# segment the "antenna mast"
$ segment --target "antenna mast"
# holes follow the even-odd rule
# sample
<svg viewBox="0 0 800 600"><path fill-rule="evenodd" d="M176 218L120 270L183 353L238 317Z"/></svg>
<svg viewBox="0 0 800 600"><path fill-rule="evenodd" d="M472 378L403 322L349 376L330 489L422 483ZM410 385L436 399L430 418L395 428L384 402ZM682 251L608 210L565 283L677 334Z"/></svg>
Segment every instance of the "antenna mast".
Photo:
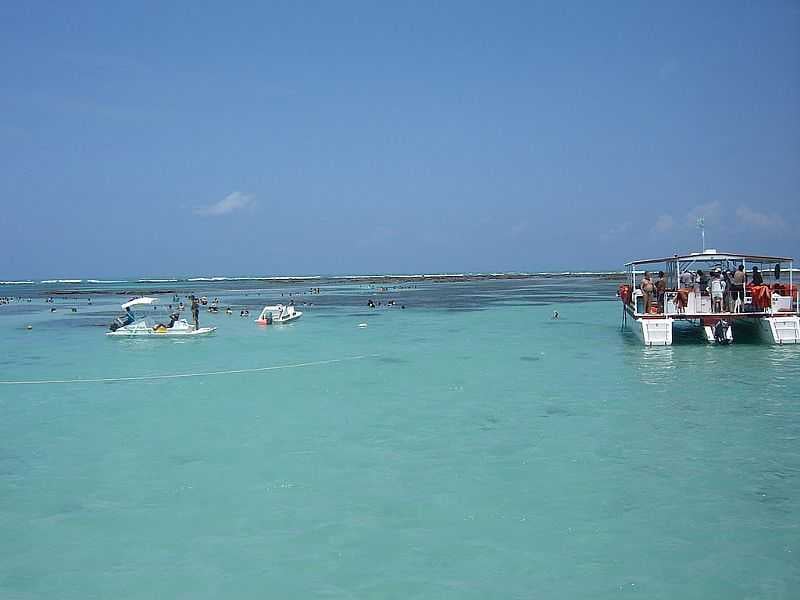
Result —
<svg viewBox="0 0 800 600"><path fill-rule="evenodd" d="M697 226L701 233L702 252L705 253L705 230L704 217L698 217L697 220Z"/></svg>

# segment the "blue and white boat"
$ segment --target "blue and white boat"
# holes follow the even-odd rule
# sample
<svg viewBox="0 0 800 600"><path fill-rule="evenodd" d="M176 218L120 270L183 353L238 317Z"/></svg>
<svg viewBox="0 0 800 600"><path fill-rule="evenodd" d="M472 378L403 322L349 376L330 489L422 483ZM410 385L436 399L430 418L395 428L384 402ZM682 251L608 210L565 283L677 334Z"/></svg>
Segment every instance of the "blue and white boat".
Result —
<svg viewBox="0 0 800 600"><path fill-rule="evenodd" d="M217 327L203 327L197 328L192 324L180 318L177 312L166 314L158 311L158 299L151 297L142 297L134 299L122 304L122 309L126 312L112 322L106 335L114 337L134 337L147 336L164 337L178 337L207 335L215 331Z"/></svg>

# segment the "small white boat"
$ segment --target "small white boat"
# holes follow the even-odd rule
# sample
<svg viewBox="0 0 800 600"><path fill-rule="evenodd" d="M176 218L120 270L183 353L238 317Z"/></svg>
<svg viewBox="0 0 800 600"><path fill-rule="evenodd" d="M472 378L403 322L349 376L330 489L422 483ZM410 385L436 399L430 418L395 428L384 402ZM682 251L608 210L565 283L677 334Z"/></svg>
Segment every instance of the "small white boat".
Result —
<svg viewBox="0 0 800 600"><path fill-rule="evenodd" d="M206 335L215 331L217 327L203 327L197 328L183 319L178 318L178 313L174 312L165 317L163 311L159 314L156 310L158 299L150 297L143 297L126 302L121 307L126 312L112 322L106 335L117 337L148 336L166 337Z"/></svg>
<svg viewBox="0 0 800 600"><path fill-rule="evenodd" d="M303 313L301 311L297 311L293 305L285 305L279 304L264 307L255 323L262 325L285 324L295 321L301 317Z"/></svg>

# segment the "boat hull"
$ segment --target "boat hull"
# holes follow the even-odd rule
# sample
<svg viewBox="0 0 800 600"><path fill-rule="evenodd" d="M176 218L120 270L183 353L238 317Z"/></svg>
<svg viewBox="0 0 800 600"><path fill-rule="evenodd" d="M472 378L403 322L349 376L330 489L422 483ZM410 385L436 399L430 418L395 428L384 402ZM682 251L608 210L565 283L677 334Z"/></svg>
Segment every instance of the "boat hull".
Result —
<svg viewBox="0 0 800 600"><path fill-rule="evenodd" d="M755 332L757 338L763 342L778 345L793 345L800 344L800 316L788 314L775 314L768 316L747 317L741 314L719 314L692 319L676 319L669 317L644 317L634 314L630 308L626 306L626 327L634 332L641 342L646 346L672 345L672 327L675 322L693 323L699 326L703 339L710 343L718 343L713 329L718 321L726 321L723 344L734 342L734 329L745 328Z"/></svg>
<svg viewBox="0 0 800 600"><path fill-rule="evenodd" d="M184 337L190 337L207 335L216 331L217 327L202 327L198 329L171 331L172 330L161 331L145 330L141 329L125 331L119 330L112 332L107 332L106 335L112 337L148 337L161 338Z"/></svg>
<svg viewBox="0 0 800 600"><path fill-rule="evenodd" d="M299 319L302 315L302 313L296 313L290 317L279 320L273 319L269 320L265 319L258 319L254 321L260 325L278 325L287 324L295 321Z"/></svg>
<svg viewBox="0 0 800 600"><path fill-rule="evenodd" d="M633 317L629 315L626 320L626 325L645 346L668 346L672 345L673 337L672 333L673 319L669 318L655 319L642 319Z"/></svg>
<svg viewBox="0 0 800 600"><path fill-rule="evenodd" d="M742 324L753 330L761 341L766 343L780 345L793 345L800 344L800 317L793 315L781 315L777 316L754 319Z"/></svg>
<svg viewBox="0 0 800 600"><path fill-rule="evenodd" d="M114 331L107 332L106 335L110 337L153 337L162 338L185 337L193 337L213 333L218 329L215 327L201 327L197 329L188 324L183 327L178 326L171 329L167 328L157 330L150 327L145 327L139 326L126 328L122 327Z"/></svg>
<svg viewBox="0 0 800 600"><path fill-rule="evenodd" d="M285 305L279 304L277 305L269 305L264 307L255 323L261 325L277 325L288 324L297 320L303 315L303 312L296 310L293 305Z"/></svg>

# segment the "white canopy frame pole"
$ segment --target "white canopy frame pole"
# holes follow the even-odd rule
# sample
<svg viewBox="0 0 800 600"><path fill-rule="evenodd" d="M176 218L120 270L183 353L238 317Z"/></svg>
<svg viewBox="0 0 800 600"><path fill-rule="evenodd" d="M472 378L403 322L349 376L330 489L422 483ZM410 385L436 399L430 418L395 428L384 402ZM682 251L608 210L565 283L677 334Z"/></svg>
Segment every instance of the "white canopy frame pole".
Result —
<svg viewBox="0 0 800 600"><path fill-rule="evenodd" d="M747 272L748 268L745 257L742 257L742 261L741 264L743 265L744 269L745 276L745 280L743 284L742 305L747 304L748 300L747 295Z"/></svg>

